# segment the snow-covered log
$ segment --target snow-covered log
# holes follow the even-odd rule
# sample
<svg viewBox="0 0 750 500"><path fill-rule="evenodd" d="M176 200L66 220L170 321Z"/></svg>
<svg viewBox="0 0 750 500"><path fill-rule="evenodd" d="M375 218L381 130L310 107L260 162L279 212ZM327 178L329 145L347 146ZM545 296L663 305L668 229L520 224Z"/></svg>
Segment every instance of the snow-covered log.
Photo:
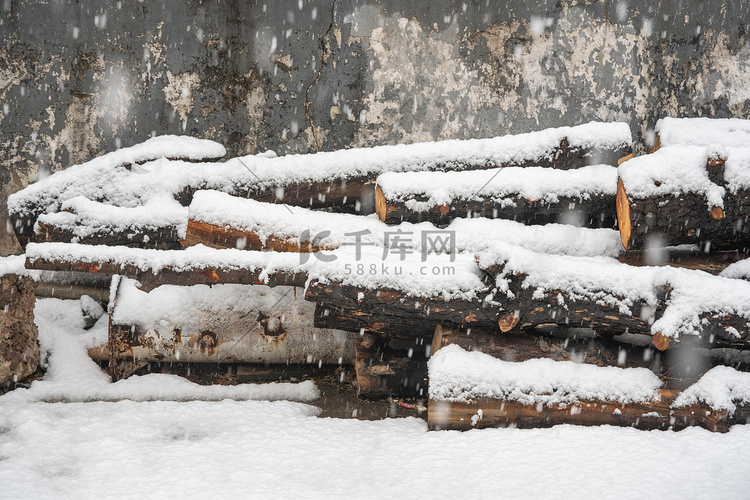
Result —
<svg viewBox="0 0 750 500"><path fill-rule="evenodd" d="M431 428L467 430L473 428L515 426L523 428L548 427L559 424L631 426L641 429L680 429L690 426L700 426L712 431L726 432L733 423L745 423L750 415L747 394L729 394L730 403L737 403L730 409L707 399L702 391L694 391L695 397L679 399L679 391L663 389L660 379L647 368L631 368L605 367L547 359L532 359L521 362L504 361L480 352L469 352L456 345L450 345L433 354L428 364L430 402L427 422Z"/></svg>
<svg viewBox="0 0 750 500"><path fill-rule="evenodd" d="M34 239L36 221L40 215L53 213L64 209L63 205L70 200L81 196L89 200L124 207L136 207L145 205L154 200L174 199L173 192L182 191L181 177L172 172L153 172L140 166L148 162L178 160L177 164L186 163L199 171L201 169L192 164L221 159L226 153L225 147L215 142L183 136L166 135L153 138L134 146L121 149L98 157L79 165L74 165L26 187L8 198L8 209L18 241L23 246Z"/></svg>
<svg viewBox="0 0 750 500"><path fill-rule="evenodd" d="M750 214L750 148L727 148L713 144L709 146L675 146L663 147L652 154L635 158L622 164L618 169L617 204L618 224L625 249L639 249L687 244L700 245L703 250L745 248L750 241L747 219Z"/></svg>
<svg viewBox="0 0 750 500"><path fill-rule="evenodd" d="M696 340L716 347L750 348L750 283L691 270L668 267L635 267L626 265L609 258L558 256L542 254L500 243L477 254L479 265L487 274L493 289L485 302L487 308L494 308L501 321L511 314L518 316L517 325L557 324L589 327L607 336L626 332L652 335L654 345L661 350L680 342Z"/></svg>
<svg viewBox="0 0 750 500"><path fill-rule="evenodd" d="M324 212L239 198L215 191L198 191L190 206L188 227L185 242L187 246L202 244L216 248L243 248L247 250L266 250L304 252L337 249L343 247L394 247L409 246L405 250L417 252L473 252L486 245L488 235L502 235L503 241L546 253L573 255L596 255L617 256L622 251L618 231L611 229L591 229L562 224L550 224L542 226L527 226L515 221L482 218L458 219L442 230L438 230L430 223L413 224L403 223L396 228L386 225L376 217Z"/></svg>
<svg viewBox="0 0 750 500"><path fill-rule="evenodd" d="M114 283L115 295L110 305L109 344L113 361L144 362L193 362L289 364L354 364L354 345L346 332L315 328L313 322L314 305L302 299L302 290L288 287L271 288L263 286L221 285L210 287L203 285L184 287L164 286L147 293L139 290L135 281L123 277Z"/></svg>
<svg viewBox="0 0 750 500"><path fill-rule="evenodd" d="M496 330L484 329L480 327L459 328L440 325L435 329L431 350L433 354L448 345L457 345L468 351L478 351L496 358L516 362L539 358L546 358L558 361L572 361L600 366L645 367L659 372L664 366L662 354L649 346L638 346L620 341L587 335L585 329L581 332L561 331L554 335L545 334L529 329L519 332L500 333Z"/></svg>
<svg viewBox="0 0 750 500"><path fill-rule="evenodd" d="M124 246L142 248L171 249L180 249L180 240L185 238L188 210L172 199L154 200L143 206L125 208L91 201L84 197L77 197L63 203L62 211L40 215L37 220L35 242L67 242L94 245Z"/></svg>
<svg viewBox="0 0 750 500"><path fill-rule="evenodd" d="M32 238L38 215L60 211L65 202L79 195L94 201L127 208L144 206L155 199L175 199L188 206L195 190L212 189L262 201L315 208L332 207L354 213L369 213L373 212L374 182L378 175L387 172L474 170L513 165L517 166L538 165L570 168L619 157L631 150L630 128L624 123L593 123L488 139L374 147L304 155L277 156L271 152L235 159L219 164L197 164L168 158L187 158L191 160L203 160L224 156L224 147L215 143L182 137L167 136L154 138L140 145L120 150L54 174L9 197L9 211L20 242L24 245Z"/></svg>
<svg viewBox="0 0 750 500"><path fill-rule="evenodd" d="M449 172L391 173L378 176L376 194L376 210L380 219L389 224L428 221L439 226L445 226L454 218L480 216L513 220L527 224L545 224L557 222L566 222L585 227L615 227L615 197L617 182L617 171L615 167L604 165L594 165L566 171L539 167L493 169L480 172Z"/></svg>

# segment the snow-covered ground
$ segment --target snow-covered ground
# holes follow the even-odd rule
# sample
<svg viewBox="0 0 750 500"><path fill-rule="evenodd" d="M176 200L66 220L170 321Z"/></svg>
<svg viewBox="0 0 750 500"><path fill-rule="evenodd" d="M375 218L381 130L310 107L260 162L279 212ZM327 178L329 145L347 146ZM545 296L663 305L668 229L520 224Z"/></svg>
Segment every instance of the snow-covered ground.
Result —
<svg viewBox="0 0 750 500"><path fill-rule="evenodd" d="M750 425L735 426L728 434L716 434L700 429L644 432L626 428L562 426L536 430L498 429L428 432L425 421L414 418L367 421L318 418L318 409L303 402L316 398L317 390L311 383L205 388L168 375L149 375L112 384L85 355L85 346L95 344L106 331L106 315L91 331L83 332L78 301L40 300L36 312L43 352L49 351L49 367L44 379L0 397L0 498L380 498L748 498L750 476L744 472L743 457L750 446Z"/></svg>

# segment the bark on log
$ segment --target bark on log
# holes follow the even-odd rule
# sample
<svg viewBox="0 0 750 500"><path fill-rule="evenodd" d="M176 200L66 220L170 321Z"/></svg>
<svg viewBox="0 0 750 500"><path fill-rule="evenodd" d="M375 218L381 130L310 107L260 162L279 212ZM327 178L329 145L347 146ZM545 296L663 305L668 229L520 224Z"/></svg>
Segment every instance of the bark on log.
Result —
<svg viewBox="0 0 750 500"><path fill-rule="evenodd" d="M711 274L717 275L731 264L747 258L749 255L743 252L736 251L718 252L682 252L656 249L651 251L632 251L624 253L617 259L621 262L633 266L660 266L665 265L682 268L705 271Z"/></svg>
<svg viewBox="0 0 750 500"><path fill-rule="evenodd" d="M724 196L724 208L707 205L704 195L686 192L678 196L657 196L646 198L636 198L629 195L622 179L618 179L617 202L617 219L623 245L626 250L639 250L652 246L673 246L686 244L697 245L706 250L725 250L744 249L750 247L750 228L746 222L750 209L750 192L741 189L734 193L729 189ZM706 167L710 178L723 185L723 161L708 158Z"/></svg>
<svg viewBox="0 0 750 500"><path fill-rule="evenodd" d="M60 242L69 243L75 238L77 243L91 245L124 246L134 248L144 248L165 250L182 248L177 228L173 227L131 229L127 231L114 231L110 228L105 227L92 229L88 235L83 237L77 237L71 229L57 226L49 223L38 222L37 229L33 241L41 243L46 242Z"/></svg>
<svg viewBox="0 0 750 500"><path fill-rule="evenodd" d="M304 287L308 277L303 274L280 272L267 274L267 279L261 279L261 275L266 276L263 269L235 269L207 268L178 270L166 268L156 272L149 270L145 271L133 265L121 265L108 262L94 262L90 263L49 260L39 258L32 261L27 258L26 268L39 270L98 273L106 275L122 275L138 280L142 285L141 290L147 292L161 285L230 284L249 284L275 286L289 286Z"/></svg>
<svg viewBox="0 0 750 500"><path fill-rule="evenodd" d="M630 306L633 315L622 314L617 307L597 301L579 297L572 298L565 290L548 290L538 293L533 286L524 288L525 274L515 273L509 276L509 288L513 293L513 298L509 300L504 292L497 293L495 304L487 307L484 311L494 310L498 320L511 312L521 317L516 328L548 324L589 328L606 337L624 333L652 335L654 347L664 350L681 342L704 347L744 349L750 349L750 327L746 318L728 314L708 313L701 316L704 321L697 336L678 339L669 339L651 330L651 323L662 316L670 301L670 288L661 286L655 290L657 302L655 307L638 300ZM501 266L493 266L484 270L493 284L497 275L502 272Z"/></svg>
<svg viewBox="0 0 750 500"><path fill-rule="evenodd" d="M327 251L336 249L328 246L319 246L312 242L299 243L274 236L269 236L262 240L254 231L241 230L227 226L221 226L196 220L189 219L184 246L188 247L200 244L219 249L230 248L239 248L247 250L291 252L314 253L321 251Z"/></svg>
<svg viewBox="0 0 750 500"><path fill-rule="evenodd" d="M614 228L616 224L615 196L610 194L593 195L590 199L581 199L577 197L558 197L557 202L550 202L531 200L518 196L496 200L488 195L479 194L473 197L481 199L453 199L450 204L434 206L424 211L416 212L408 208L406 200L387 199L382 189L378 187L375 194L376 210L379 218L387 224L398 224L402 222L430 222L439 227L446 227L454 218L477 217L497 218L512 220L529 225L540 225L552 223L563 223L574 220L584 227L595 228ZM414 201L423 201L417 196L413 196Z"/></svg>
<svg viewBox="0 0 750 500"><path fill-rule="evenodd" d="M30 278L13 274L0 275L0 387L8 387L30 375L36 371L39 358L39 350L37 326L34 322L34 313L35 299L34 292L35 284Z"/></svg>
<svg viewBox="0 0 750 500"><path fill-rule="evenodd" d="M355 344L355 363L358 391L360 397L383 397L387 396L420 397L426 393L427 361L429 338L417 337L403 338L391 335L377 335L366 332Z"/></svg>
<svg viewBox="0 0 750 500"><path fill-rule="evenodd" d="M562 424L585 425L608 425L634 427L640 429L680 430L690 426L699 426L714 432L727 432L732 425L746 423L750 417L750 406L739 406L733 415L729 415L726 410L714 410L703 404L677 408L669 408L678 395L678 391L662 390L660 400L647 403L632 403L623 405L607 402L587 400L571 405L524 405L519 402L484 399L469 403L464 403L430 400L428 408L428 425L432 429L468 430L474 428L502 427L513 426L520 428L543 428Z"/></svg>
<svg viewBox="0 0 750 500"><path fill-rule="evenodd" d="M381 333L396 333L410 335L431 335L436 325L444 323L458 325L475 325L489 327L496 325L495 313L482 308L479 302L454 300L447 302L440 297L431 298L411 297L400 291L383 289L377 290L364 289L338 283L322 284L318 282L313 282L308 285L304 298L319 305L316 314L316 326L321 325L353 332L365 331Z"/></svg>
<svg viewBox="0 0 750 500"><path fill-rule="evenodd" d="M572 361L600 366L639 367L661 370L663 366L662 355L653 348L637 346L603 338L586 338L556 337L539 333L531 330L510 334L503 334L479 328L461 329L440 325L435 330L431 349L434 353L444 346L455 344L468 351L478 351L506 361L519 362L537 358L548 358L558 361Z"/></svg>

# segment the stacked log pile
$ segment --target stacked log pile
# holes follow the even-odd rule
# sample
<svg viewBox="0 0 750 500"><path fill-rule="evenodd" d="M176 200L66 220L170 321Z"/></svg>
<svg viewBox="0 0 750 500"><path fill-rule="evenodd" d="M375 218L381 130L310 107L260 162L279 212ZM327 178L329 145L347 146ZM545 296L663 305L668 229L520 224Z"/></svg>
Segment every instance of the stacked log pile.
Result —
<svg viewBox="0 0 750 500"><path fill-rule="evenodd" d="M125 376L148 361L353 364L361 396L430 396L429 421L433 429L504 425L541 426L562 423L629 425L641 428L679 428L694 424L721 431L746 418L746 402L731 390L721 405L705 395L706 377L718 388L716 368L750 346L750 272L743 267L744 201L742 147L664 145L668 127L661 126L662 147L652 155L631 159L630 132L623 124L592 124L478 141L462 141L278 157L268 154L206 164L173 160L170 151L122 151L55 175L10 199L9 207L30 269L116 276L110 303L110 365L115 377ZM465 367L467 351L488 371L518 376L518 387L474 375ZM673 213L688 197L696 202L681 209L688 224L676 224ZM216 157L197 148L189 155L198 162ZM600 378L613 382L608 388L587 384ZM90 181L84 188L75 182L76 175ZM559 385L542 385L547 375Z"/></svg>

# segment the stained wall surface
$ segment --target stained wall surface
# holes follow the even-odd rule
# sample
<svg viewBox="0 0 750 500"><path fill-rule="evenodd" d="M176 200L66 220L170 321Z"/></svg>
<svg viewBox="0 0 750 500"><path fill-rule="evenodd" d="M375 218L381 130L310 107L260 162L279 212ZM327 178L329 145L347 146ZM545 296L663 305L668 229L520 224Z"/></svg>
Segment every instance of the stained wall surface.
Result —
<svg viewBox="0 0 750 500"><path fill-rule="evenodd" d="M7 220L6 195L53 172L111 150L141 142L153 134L188 134L223 142L231 156L273 150L280 154L459 138L480 138L598 120L627 121L642 148L657 118L664 116L748 117L750 110L750 35L750 2L735 0L701 1L673 0L592 1L476 0L355 1L127 0L0 0L0 255L20 252Z"/></svg>

